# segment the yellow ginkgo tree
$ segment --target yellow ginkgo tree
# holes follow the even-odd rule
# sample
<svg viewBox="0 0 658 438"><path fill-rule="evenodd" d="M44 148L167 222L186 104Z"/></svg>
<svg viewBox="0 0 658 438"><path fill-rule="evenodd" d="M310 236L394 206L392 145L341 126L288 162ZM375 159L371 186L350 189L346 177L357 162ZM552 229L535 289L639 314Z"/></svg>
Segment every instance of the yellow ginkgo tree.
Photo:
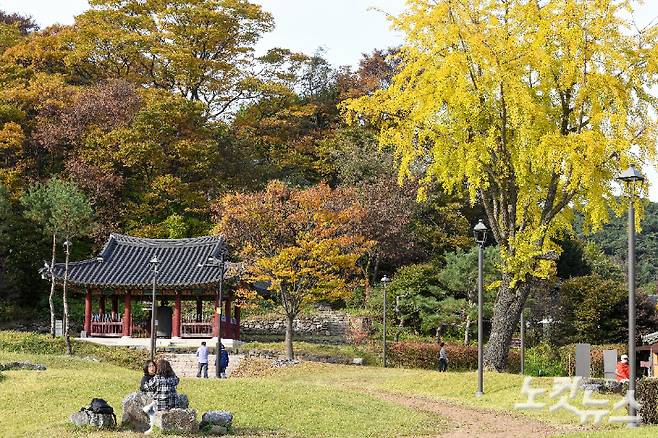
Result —
<svg viewBox="0 0 658 438"><path fill-rule="evenodd" d="M486 211L489 226L502 251L503 268L494 309L491 333L485 354L485 362L499 371L505 369L508 349L533 279L551 276L558 248L553 239L561 232L568 231L575 211L583 213L588 228L596 228L607 220L611 210L622 211L616 195L614 177L629 165L649 162L655 158L656 123L655 110L657 101L650 90L656 83L656 26L637 30L625 17L631 17L633 3L626 0L407 0L407 11L393 19L393 27L407 36L399 54L402 61L389 87L345 104L346 117L354 122L372 124L378 128L382 145L395 147L400 179L417 178L421 181L420 199L435 180L452 192L466 187L472 203L481 203Z"/></svg>

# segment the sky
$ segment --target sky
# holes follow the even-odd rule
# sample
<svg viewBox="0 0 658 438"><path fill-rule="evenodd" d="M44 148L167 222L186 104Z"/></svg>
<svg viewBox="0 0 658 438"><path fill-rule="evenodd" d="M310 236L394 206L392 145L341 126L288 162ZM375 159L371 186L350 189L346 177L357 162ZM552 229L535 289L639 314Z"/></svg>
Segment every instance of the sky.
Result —
<svg viewBox="0 0 658 438"><path fill-rule="evenodd" d="M404 10L406 0L252 0L252 2L261 4L265 10L273 14L276 26L273 32L266 34L257 46L257 50L260 54L273 47L282 47L312 55L321 46L325 51L325 57L336 66L348 65L356 67L363 53L368 53L377 48L382 49L401 44L402 36L393 32L385 14L397 15ZM0 0L0 10L33 16L37 23L43 27L54 23L73 24L75 16L81 13L89 7L86 0ZM644 5L636 6L635 20L638 26L642 27L658 17L658 0L647 0ZM644 166L643 171L651 183L649 196L652 201L658 201L658 173L655 167Z"/></svg>

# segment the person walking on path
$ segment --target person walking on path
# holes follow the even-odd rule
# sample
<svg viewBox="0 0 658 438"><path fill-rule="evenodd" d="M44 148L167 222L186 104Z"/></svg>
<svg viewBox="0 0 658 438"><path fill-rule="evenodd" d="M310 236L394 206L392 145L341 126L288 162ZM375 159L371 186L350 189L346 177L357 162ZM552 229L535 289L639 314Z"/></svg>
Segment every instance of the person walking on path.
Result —
<svg viewBox="0 0 658 438"><path fill-rule="evenodd" d="M198 363L198 367L197 378L200 378L202 373L204 378L208 378L208 361L209 351L205 341L203 341L200 346L197 350L196 354Z"/></svg>
<svg viewBox="0 0 658 438"><path fill-rule="evenodd" d="M223 344L220 344L220 378L227 378L226 373L226 368L228 367L229 361L229 356Z"/></svg>
<svg viewBox="0 0 658 438"><path fill-rule="evenodd" d="M439 372L446 372L447 370L448 362L448 358L446 349L444 341L440 343L439 358Z"/></svg>

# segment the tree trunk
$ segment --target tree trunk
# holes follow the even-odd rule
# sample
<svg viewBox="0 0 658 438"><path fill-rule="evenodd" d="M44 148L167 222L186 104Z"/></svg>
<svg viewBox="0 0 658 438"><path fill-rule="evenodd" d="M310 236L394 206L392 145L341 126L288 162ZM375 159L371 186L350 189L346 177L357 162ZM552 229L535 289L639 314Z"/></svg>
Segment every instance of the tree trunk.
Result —
<svg viewBox="0 0 658 438"><path fill-rule="evenodd" d="M500 373L506 370L508 355L512 337L518 326L521 312L529 292L529 288L527 284L518 284L513 288L509 286L511 278L508 276L504 276L493 310L492 323L492 330L487 344L484 356L485 365L493 368Z"/></svg>
<svg viewBox="0 0 658 438"><path fill-rule="evenodd" d="M370 271L371 259L372 258L368 257L368 260L364 269L363 268L365 282L364 283L364 308L366 307L370 297L371 290Z"/></svg>
<svg viewBox="0 0 658 438"><path fill-rule="evenodd" d="M66 354L71 356L72 352L71 343L69 331L69 317L67 295L68 267L69 266L70 244L67 244L65 253L65 268L63 284L63 325L65 341L66 349ZM65 242L68 242L68 238L67 238Z"/></svg>
<svg viewBox="0 0 658 438"><path fill-rule="evenodd" d="M375 262L373 272L373 284L375 284L379 283L378 279L377 279L379 271L379 265L380 257L379 252L376 252L375 257Z"/></svg>
<svg viewBox="0 0 658 438"><path fill-rule="evenodd" d="M285 350L287 359L292 360L294 359L293 342L293 323L295 318L295 314L286 314L286 325L285 346Z"/></svg>
<svg viewBox="0 0 658 438"><path fill-rule="evenodd" d="M50 319L50 332L52 337L55 338L55 309L53 300L55 291L54 266L56 258L56 235L57 234L53 233L52 246L52 252L50 268L50 275L51 285L49 297Z"/></svg>
<svg viewBox="0 0 658 438"><path fill-rule="evenodd" d="M465 324L464 335L464 345L468 345L469 341L470 327L471 323L470 314L467 309Z"/></svg>

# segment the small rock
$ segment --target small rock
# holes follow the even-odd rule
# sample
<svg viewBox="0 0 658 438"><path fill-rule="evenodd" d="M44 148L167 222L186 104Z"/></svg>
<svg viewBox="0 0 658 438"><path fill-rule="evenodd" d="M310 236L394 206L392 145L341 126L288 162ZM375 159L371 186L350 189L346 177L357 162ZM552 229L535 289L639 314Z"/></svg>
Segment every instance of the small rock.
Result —
<svg viewBox="0 0 658 438"><path fill-rule="evenodd" d="M202 415L202 420L200 424L200 428L203 429L208 425L216 425L225 427L230 428L232 424L233 416L232 412L217 410L212 411L208 411Z"/></svg>
<svg viewBox="0 0 658 438"><path fill-rule="evenodd" d="M110 414L98 414L87 411L80 411L71 415L70 419L72 423L79 427L88 426L92 426L98 429L113 429L116 425L114 416Z"/></svg>
<svg viewBox="0 0 658 438"><path fill-rule="evenodd" d="M274 361L272 365L276 368L280 368L288 366L296 365L300 363L300 361L295 359L291 360L287 359L279 359Z"/></svg>
<svg viewBox="0 0 658 438"><path fill-rule="evenodd" d="M89 413L89 425L95 427L99 429L110 429L115 428L116 424L114 415L108 414L103 414Z"/></svg>
<svg viewBox="0 0 658 438"><path fill-rule="evenodd" d="M155 426L165 432L186 433L193 433L199 431L199 426L196 420L196 411L192 409L185 409L175 408L169 410L156 412L155 421Z"/></svg>
<svg viewBox="0 0 658 438"><path fill-rule="evenodd" d="M85 411L80 411L71 415L70 418L73 424L79 427L89 425L89 414Z"/></svg>
<svg viewBox="0 0 658 438"><path fill-rule="evenodd" d="M363 358L354 358L353 357L352 364L357 365L363 365Z"/></svg>

